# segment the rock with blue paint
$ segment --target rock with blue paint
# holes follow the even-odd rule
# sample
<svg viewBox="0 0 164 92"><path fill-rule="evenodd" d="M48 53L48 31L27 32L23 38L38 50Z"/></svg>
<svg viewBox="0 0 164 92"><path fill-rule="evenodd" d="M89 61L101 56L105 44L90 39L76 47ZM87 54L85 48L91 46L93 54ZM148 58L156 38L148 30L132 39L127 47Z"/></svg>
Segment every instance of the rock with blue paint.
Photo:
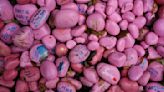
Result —
<svg viewBox="0 0 164 92"><path fill-rule="evenodd" d="M8 44L12 43L12 37L20 30L20 26L17 24L13 22L6 24L4 28L2 29L0 33L0 37L2 41Z"/></svg>
<svg viewBox="0 0 164 92"><path fill-rule="evenodd" d="M68 82L59 82L57 86L57 91L60 92L76 92L76 90L74 86Z"/></svg>
<svg viewBox="0 0 164 92"><path fill-rule="evenodd" d="M36 5L32 4L28 4L22 5L18 4L14 6L14 13L15 17L20 23L24 25L28 25L30 21L30 19L32 16L37 10L37 9Z"/></svg>
<svg viewBox="0 0 164 92"><path fill-rule="evenodd" d="M138 66L142 68L144 72L145 71L146 71L148 67L148 59L147 58L143 58L141 61L141 62Z"/></svg>
<svg viewBox="0 0 164 92"><path fill-rule="evenodd" d="M69 55L69 59L71 63L79 63L85 61L88 57L90 53L90 52L85 45L77 45L70 51Z"/></svg>
<svg viewBox="0 0 164 92"><path fill-rule="evenodd" d="M42 44L38 44L36 45L35 45L31 48L30 53L30 58L33 62L37 63L41 63L39 62L45 60L48 56L48 51L46 47Z"/></svg>
<svg viewBox="0 0 164 92"><path fill-rule="evenodd" d="M147 84L146 87L146 92L164 92L164 86L156 82L151 82Z"/></svg>
<svg viewBox="0 0 164 92"><path fill-rule="evenodd" d="M62 57L56 59L56 61L55 61L58 73L58 76L61 77L65 77L67 72L70 65L70 62L69 62L67 57L66 56L62 56Z"/></svg>
<svg viewBox="0 0 164 92"><path fill-rule="evenodd" d="M150 80L155 81L162 81L163 80L164 72L163 74L164 70L164 67L161 63L157 62L153 61L155 62L150 63L148 67L148 71L150 72Z"/></svg>
<svg viewBox="0 0 164 92"><path fill-rule="evenodd" d="M38 29L43 26L46 22L50 14L50 12L47 8L43 7L42 7L36 11L33 15L30 20L30 24L31 28L36 29Z"/></svg>
<svg viewBox="0 0 164 92"><path fill-rule="evenodd" d="M66 78L62 78L61 81L68 82L75 86L76 90L78 90L82 88L82 85L80 81L76 79L68 77L64 77Z"/></svg>
<svg viewBox="0 0 164 92"><path fill-rule="evenodd" d="M94 86L93 84L92 88L90 92L105 92L105 90L107 90L110 86L111 84L106 81L102 80L98 81Z"/></svg>

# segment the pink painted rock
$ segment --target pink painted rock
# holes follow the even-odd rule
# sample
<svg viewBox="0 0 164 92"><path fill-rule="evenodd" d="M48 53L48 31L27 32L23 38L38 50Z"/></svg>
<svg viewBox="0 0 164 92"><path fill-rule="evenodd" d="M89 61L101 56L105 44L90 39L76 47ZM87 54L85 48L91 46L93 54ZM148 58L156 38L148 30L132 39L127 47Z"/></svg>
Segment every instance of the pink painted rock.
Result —
<svg viewBox="0 0 164 92"><path fill-rule="evenodd" d="M56 27L59 28L69 28L74 27L77 23L79 19L79 15L78 12L74 11L75 10L71 10L67 9L69 10L61 10L56 13L54 22Z"/></svg>
<svg viewBox="0 0 164 92"><path fill-rule="evenodd" d="M76 90L74 86L68 82L59 82L57 86L57 91L62 92L69 92L67 91L72 92L76 92Z"/></svg>
<svg viewBox="0 0 164 92"><path fill-rule="evenodd" d="M53 89L51 88L56 88L57 83L59 80L58 76L56 79L54 79L46 81L46 84L45 84L47 88Z"/></svg>
<svg viewBox="0 0 164 92"><path fill-rule="evenodd" d="M41 74L45 79L49 80L54 79L57 77L57 69L54 63L49 61L45 61L41 64L40 69Z"/></svg>
<svg viewBox="0 0 164 92"><path fill-rule="evenodd" d="M124 53L118 52L115 52L111 53L108 57L108 62L115 66L120 67L122 67L126 61L126 55Z"/></svg>
<svg viewBox="0 0 164 92"><path fill-rule="evenodd" d="M71 31L71 35L76 37L80 36L84 33L87 28L87 26L85 25L80 25L82 26L78 26L72 29Z"/></svg>
<svg viewBox="0 0 164 92"><path fill-rule="evenodd" d="M49 35L50 35L51 31L49 27L50 26L45 23L43 26L38 29L34 30L33 29L34 38L37 40L41 40L44 36Z"/></svg>
<svg viewBox="0 0 164 92"><path fill-rule="evenodd" d="M4 43L0 40L0 50L1 48L0 52L0 56L7 56L11 53L11 49Z"/></svg>
<svg viewBox="0 0 164 92"><path fill-rule="evenodd" d="M127 30L128 25L128 21L126 20L122 20L119 24L120 29L123 30Z"/></svg>
<svg viewBox="0 0 164 92"><path fill-rule="evenodd" d="M156 45L158 42L158 35L153 32L148 32L148 33L145 38L145 42L149 45Z"/></svg>
<svg viewBox="0 0 164 92"><path fill-rule="evenodd" d="M11 80L4 80L3 77L0 77L0 85L6 87L11 88L15 85L15 81Z"/></svg>
<svg viewBox="0 0 164 92"><path fill-rule="evenodd" d="M28 82L28 86L30 91L36 91L38 88L38 83L36 82Z"/></svg>
<svg viewBox="0 0 164 92"><path fill-rule="evenodd" d="M161 18L159 19L154 23L153 28L155 33L160 36L164 36L164 30L163 32L164 28L164 25L163 27L164 21L164 19Z"/></svg>
<svg viewBox="0 0 164 92"><path fill-rule="evenodd" d="M88 87L92 87L93 85L93 83L88 80L84 77L80 77L80 80L82 84Z"/></svg>
<svg viewBox="0 0 164 92"><path fill-rule="evenodd" d="M29 50L27 48L23 48L15 46L11 46L12 53L18 53L23 52Z"/></svg>
<svg viewBox="0 0 164 92"><path fill-rule="evenodd" d="M120 79L120 73L118 69L116 67L109 64L103 63L99 63L97 67L97 72L100 77L106 81L111 84L117 84Z"/></svg>
<svg viewBox="0 0 164 92"><path fill-rule="evenodd" d="M50 35L45 36L42 40L43 45L44 44L47 49L53 49L54 48L56 44L56 40L54 36Z"/></svg>
<svg viewBox="0 0 164 92"><path fill-rule="evenodd" d="M161 64L157 62L153 62L151 63L150 63L148 67L148 71L150 72L150 80L155 81L162 81L163 79L164 73L163 75L164 67L162 64Z"/></svg>
<svg viewBox="0 0 164 92"><path fill-rule="evenodd" d="M139 84L143 86L147 85L148 82L150 78L150 73L147 71L145 71L138 81Z"/></svg>
<svg viewBox="0 0 164 92"><path fill-rule="evenodd" d="M18 32L14 35L13 40L14 45L22 48L30 48L32 45L34 40L34 36L31 28L27 26L26 26L22 28L21 28L19 32Z"/></svg>
<svg viewBox="0 0 164 92"><path fill-rule="evenodd" d="M142 46L140 45L134 45L134 47L133 47L137 52L138 56L140 57L144 56L146 52Z"/></svg>
<svg viewBox="0 0 164 92"><path fill-rule="evenodd" d="M137 63L138 59L138 55L136 50L132 48L129 48L124 51L127 58L126 57L126 62L124 64L125 66L129 66L134 65Z"/></svg>
<svg viewBox="0 0 164 92"><path fill-rule="evenodd" d="M128 30L133 37L135 39L139 37L139 30L137 26L134 24L132 23L128 25Z"/></svg>
<svg viewBox="0 0 164 92"><path fill-rule="evenodd" d="M129 68L128 72L128 76L130 80L135 81L139 80L139 77L140 79L143 74L143 71L141 67L139 66L133 66Z"/></svg>
<svg viewBox="0 0 164 92"><path fill-rule="evenodd" d="M3 21L12 20L14 17L13 8L9 1L10 0L1 0L0 3L0 9L1 7L0 13L1 17L0 15L0 19L5 20Z"/></svg>
<svg viewBox="0 0 164 92"><path fill-rule="evenodd" d="M70 51L69 56L69 58L70 62L74 63L78 63L82 62L86 60L90 53L90 52L85 45L77 45Z"/></svg>
<svg viewBox="0 0 164 92"><path fill-rule="evenodd" d="M151 59L156 59L161 58L161 57L155 49L156 48L150 47L148 47L148 57L146 58Z"/></svg>
<svg viewBox="0 0 164 92"><path fill-rule="evenodd" d="M157 51L159 54L160 55L163 57L164 57L164 47L162 46L158 46L157 49Z"/></svg>
<svg viewBox="0 0 164 92"><path fill-rule="evenodd" d="M100 46L98 42L96 41L91 41L87 44L87 48L92 51L97 50Z"/></svg>
<svg viewBox="0 0 164 92"><path fill-rule="evenodd" d="M76 3L72 2L70 3L66 3L68 4L61 5L61 10L66 10L67 9L74 10L78 12L78 5Z"/></svg>
<svg viewBox="0 0 164 92"><path fill-rule="evenodd" d="M38 81L40 78L40 72L38 68L37 67L33 67L29 66L31 67L26 67L25 69L21 70L20 74L20 78L23 79L24 79L28 82L34 81Z"/></svg>
<svg viewBox="0 0 164 92"><path fill-rule="evenodd" d="M90 68L84 68L83 73L85 78L89 81L93 83L97 83L99 80L99 78L96 71L93 67L88 67Z"/></svg>
<svg viewBox="0 0 164 92"><path fill-rule="evenodd" d="M32 66L31 60L30 59L30 55L29 51L25 51L25 53L24 51L20 57L20 67L23 67Z"/></svg>
<svg viewBox="0 0 164 92"><path fill-rule="evenodd" d="M120 8L121 6L121 12L123 13L129 11L133 9L133 0L118 0L118 4Z"/></svg>
<svg viewBox="0 0 164 92"><path fill-rule="evenodd" d="M117 23L121 21L122 19L121 15L119 13L115 12L109 16L108 17L109 19Z"/></svg>
<svg viewBox="0 0 164 92"><path fill-rule="evenodd" d="M107 19L105 28L110 35L114 35L114 36L119 34L120 33L120 29L119 25L115 22L110 20L108 20Z"/></svg>
<svg viewBox="0 0 164 92"><path fill-rule="evenodd" d="M86 16L80 14L79 17L78 25L83 25L85 23L86 17ZM84 5L85 5L85 4L84 3Z"/></svg>
<svg viewBox="0 0 164 92"><path fill-rule="evenodd" d="M18 74L18 71L14 69L10 69L12 70L6 70L3 74L3 78L6 80L10 80L8 81L13 80L17 77Z"/></svg>
<svg viewBox="0 0 164 92"><path fill-rule="evenodd" d="M5 60L4 67L6 70L15 69L17 66L18 68L18 66L20 62L19 58L17 57L20 55L16 54L12 54L10 55L5 57Z"/></svg>
<svg viewBox="0 0 164 92"><path fill-rule="evenodd" d="M103 46L108 49L113 49L111 48L115 47L117 40L117 38L113 36L108 37L107 35L106 37L102 37L99 41L100 45Z"/></svg>
<svg viewBox="0 0 164 92"><path fill-rule="evenodd" d="M75 47L76 46L76 42L74 40L70 40L66 42L66 47L69 49L71 49Z"/></svg>
<svg viewBox="0 0 164 92"><path fill-rule="evenodd" d="M115 85L113 86L111 86L107 92L125 92L119 87L121 86Z"/></svg>
<svg viewBox="0 0 164 92"><path fill-rule="evenodd" d="M121 52L124 51L125 47L125 39L123 38L121 38L117 40L117 42L116 46L117 50Z"/></svg>
<svg viewBox="0 0 164 92"><path fill-rule="evenodd" d="M144 8L143 4L143 0L136 0L135 2L134 0L133 11L132 9L133 13L137 16L139 16L143 15Z"/></svg>
<svg viewBox="0 0 164 92"><path fill-rule="evenodd" d="M103 2L97 2L95 5L95 12L99 12L103 17L103 18L107 18L105 17L107 16L105 12L106 8L106 4Z"/></svg>
<svg viewBox="0 0 164 92"><path fill-rule="evenodd" d="M75 79L71 78L65 78L61 79L61 81L68 82L75 86L76 89L78 90L82 88L82 86L81 82Z"/></svg>
<svg viewBox="0 0 164 92"><path fill-rule="evenodd" d="M20 27L18 24L12 22L7 24L6 24L3 29L2 29L0 33L0 37L2 41L9 44L12 43L12 37L19 31Z"/></svg>
<svg viewBox="0 0 164 92"><path fill-rule="evenodd" d="M23 5L17 4L14 6L14 13L15 17L20 23L24 25L28 25L30 20L30 19L35 12L37 11L37 7L33 4L27 4Z"/></svg>
<svg viewBox="0 0 164 92"><path fill-rule="evenodd" d="M158 45L164 46L164 37L159 37L158 41Z"/></svg>
<svg viewBox="0 0 164 92"><path fill-rule="evenodd" d="M61 42L65 42L72 39L71 30L72 29L54 29L52 32L53 36L59 41Z"/></svg>
<svg viewBox="0 0 164 92"><path fill-rule="evenodd" d="M98 13L94 13L90 15L87 17L87 18L86 22L88 27L96 31L102 31L105 27L105 21L102 15Z"/></svg>
<svg viewBox="0 0 164 92"><path fill-rule="evenodd" d="M1 92L10 92L10 89L2 86L0 86L0 88Z"/></svg>
<svg viewBox="0 0 164 92"><path fill-rule="evenodd" d="M90 92L105 92L105 89L106 91L109 87L111 85L107 82L103 80L100 80L100 81L96 83L96 84L92 86L92 88ZM100 84L101 84L101 85L100 86Z"/></svg>
<svg viewBox="0 0 164 92"><path fill-rule="evenodd" d="M135 16L134 13L133 13L129 11L130 12L125 12L122 16L123 19L129 21L127 22L131 22L135 20Z"/></svg>
<svg viewBox="0 0 164 92"><path fill-rule="evenodd" d="M143 28L146 23L146 18L144 16L140 16L136 18L133 22L138 28L139 29ZM143 0L145 1L147 0ZM152 0L148 0L150 1Z"/></svg>
<svg viewBox="0 0 164 92"><path fill-rule="evenodd" d="M20 80L19 79L16 83L16 85L15 92L28 92L29 90L27 82Z"/></svg>
<svg viewBox="0 0 164 92"><path fill-rule="evenodd" d="M71 68L76 72L81 73L83 71L83 67L85 67L80 63L71 63Z"/></svg>
<svg viewBox="0 0 164 92"><path fill-rule="evenodd" d="M107 15L109 15L113 14L118 7L118 3L120 3L116 0L105 0L103 1L107 1L107 5L106 10Z"/></svg>
<svg viewBox="0 0 164 92"><path fill-rule="evenodd" d="M126 92L138 92L139 90L139 86L137 82L129 80L128 78L122 78L119 82L120 87Z"/></svg>
<svg viewBox="0 0 164 92"><path fill-rule="evenodd" d="M42 7L46 7L47 9L51 11L55 9L56 7L56 0L37 0L37 4Z"/></svg>

